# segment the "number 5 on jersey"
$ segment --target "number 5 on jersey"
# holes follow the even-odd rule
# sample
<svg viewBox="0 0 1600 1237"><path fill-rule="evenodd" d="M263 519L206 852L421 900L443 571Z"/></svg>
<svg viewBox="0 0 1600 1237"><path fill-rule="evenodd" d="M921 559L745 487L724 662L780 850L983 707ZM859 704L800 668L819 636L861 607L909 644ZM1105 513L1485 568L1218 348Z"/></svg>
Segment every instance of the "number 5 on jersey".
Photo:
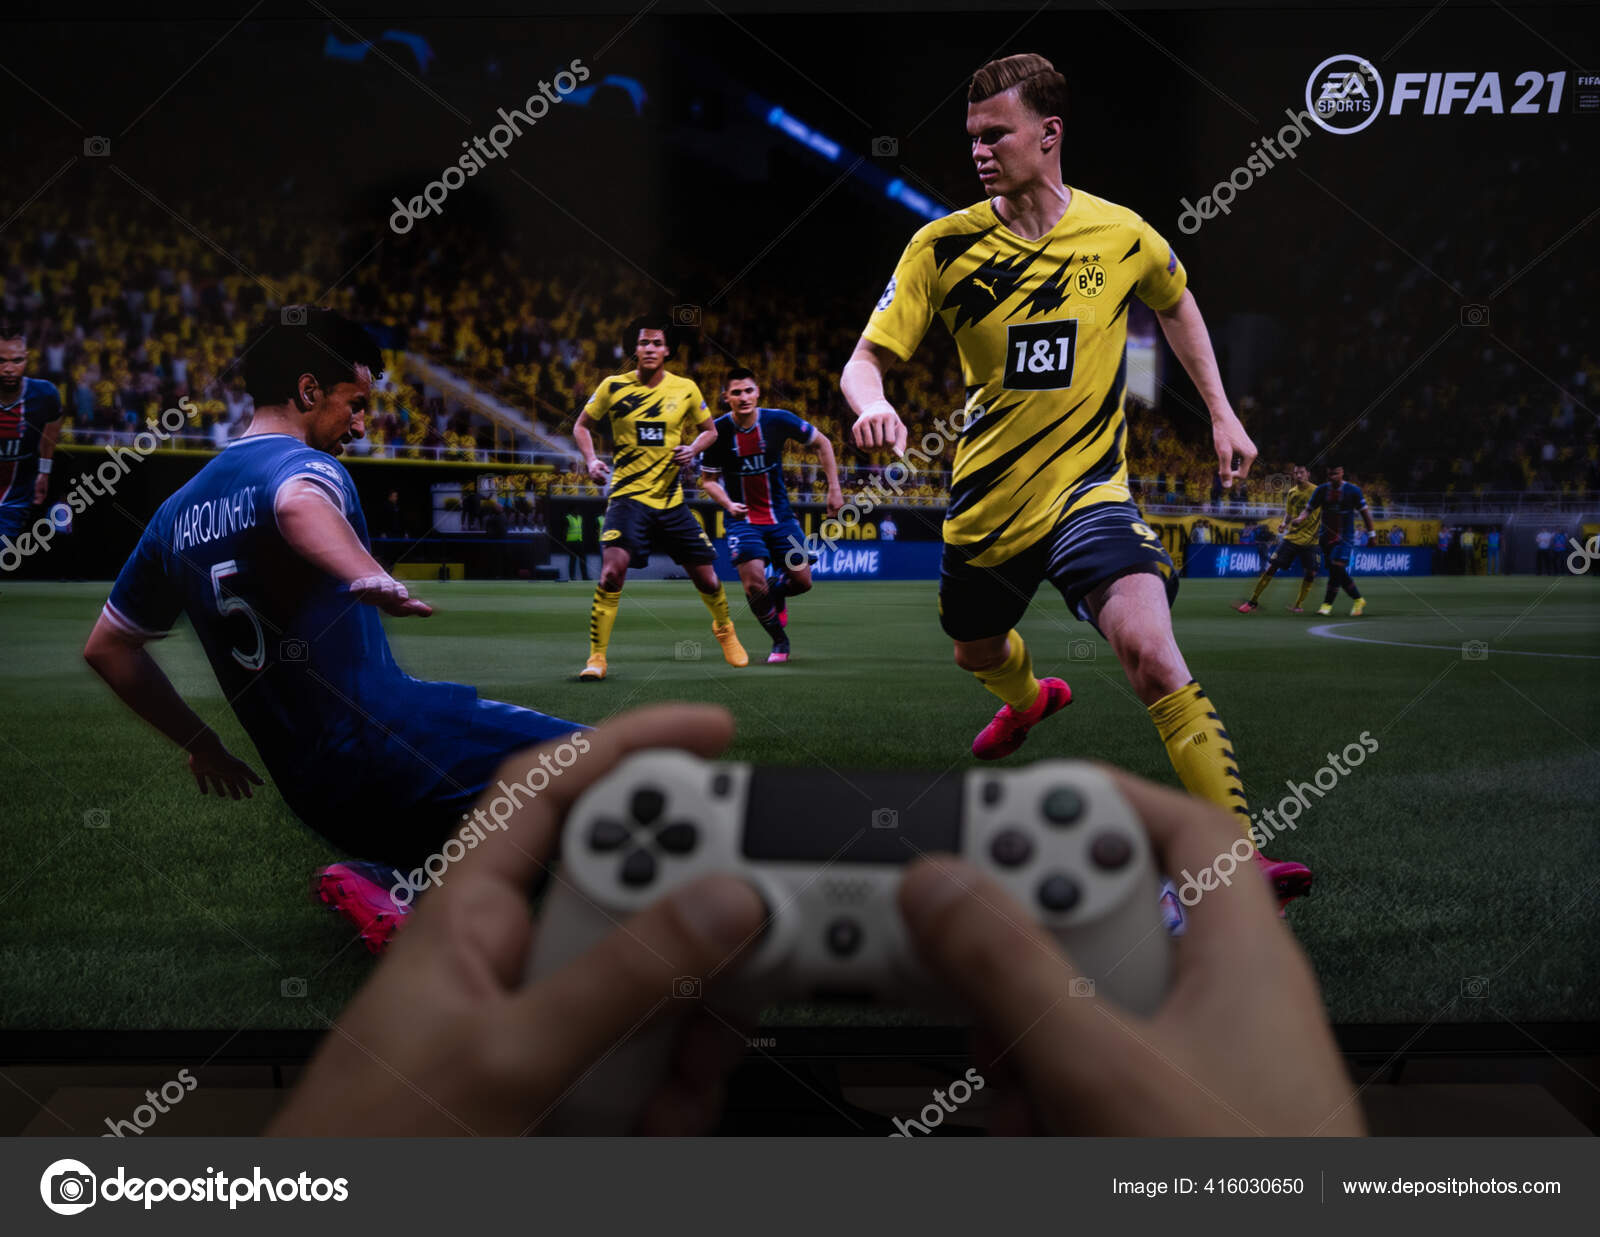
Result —
<svg viewBox="0 0 1600 1237"><path fill-rule="evenodd" d="M238 596L224 596L223 581L229 577L238 574L237 560L226 560L213 565L210 572L212 586L219 615L239 614L249 622L254 632L254 651L247 653L236 647L230 650L232 657L247 670L259 672L265 664L265 639L259 619L246 601Z"/></svg>
<svg viewBox="0 0 1600 1237"><path fill-rule="evenodd" d="M1010 390L1043 390L1064 389L1071 386L1074 372L1078 319L1013 324L1008 327L1006 360L1003 387Z"/></svg>

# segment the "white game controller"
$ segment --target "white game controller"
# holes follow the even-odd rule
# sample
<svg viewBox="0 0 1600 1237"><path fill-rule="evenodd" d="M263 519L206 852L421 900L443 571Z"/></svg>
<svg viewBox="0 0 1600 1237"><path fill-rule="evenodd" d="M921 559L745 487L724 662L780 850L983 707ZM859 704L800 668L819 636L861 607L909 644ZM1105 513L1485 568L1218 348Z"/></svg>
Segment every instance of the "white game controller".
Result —
<svg viewBox="0 0 1600 1237"><path fill-rule="evenodd" d="M758 889L770 913L765 933L718 986L728 1007L748 1014L776 1001L864 999L883 1005L930 1010L953 1010L952 999L921 968L897 910L896 891L905 866L927 853L956 853L989 873L1056 938L1094 990L1139 1014L1153 1013L1170 987L1172 942L1159 916L1160 884L1150 845L1135 813L1103 772L1081 761L1047 760L1020 769L952 774L930 785L926 775L886 772L834 773L706 761L674 749L634 753L574 803L564 827L561 864L543 909L529 976L535 980L569 964L634 913L709 872L736 874ZM541 1126L545 1132L626 1134L668 1067L678 1018L668 1016L629 1038L593 1069ZM699 997L699 977L685 976L663 998Z"/></svg>

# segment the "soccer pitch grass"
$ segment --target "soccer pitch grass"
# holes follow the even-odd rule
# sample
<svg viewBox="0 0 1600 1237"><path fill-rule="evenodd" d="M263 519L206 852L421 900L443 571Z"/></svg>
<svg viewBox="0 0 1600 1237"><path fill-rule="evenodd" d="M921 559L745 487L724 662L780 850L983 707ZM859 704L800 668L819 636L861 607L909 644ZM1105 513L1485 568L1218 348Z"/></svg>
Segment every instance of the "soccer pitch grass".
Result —
<svg viewBox="0 0 1600 1237"><path fill-rule="evenodd" d="M1367 731L1380 746L1268 848L1314 869L1317 895L1292 907L1289 922L1314 961L1335 1022L1518 1022L1600 1018L1600 841L1595 824L1600 792L1600 585L1590 578L1364 579L1371 609L1354 622L1342 597L1333 619L1285 614L1295 585L1278 580L1255 615L1231 612L1245 581L1185 581L1174 618L1180 646L1229 728L1254 809L1271 806ZM121 707L78 656L107 585L6 583L0 608L10 652L0 669L0 742L6 871L0 886L0 1025L7 1029L320 1028L338 1011L373 964L339 919L309 898L310 872L334 854L293 819L270 784L239 804L198 796L180 753ZM688 699L726 704L739 720L732 758L834 769L972 766L968 745L997 703L954 665L936 620L934 583L825 583L790 605L794 661L768 668L761 631L736 599L734 611L753 663L741 671L723 665L703 607L686 581L634 582L625 591L604 684L581 684L590 584L428 583L417 590L439 608L430 620L387 621L399 662L413 675L474 683L482 694L592 724L646 702ZM1168 785L1177 784L1162 747L1106 644L1043 589L1022 626L1038 671L1068 678L1076 700L1005 764L1066 755L1106 760ZM155 651L175 684L232 748L261 768L186 626Z"/></svg>

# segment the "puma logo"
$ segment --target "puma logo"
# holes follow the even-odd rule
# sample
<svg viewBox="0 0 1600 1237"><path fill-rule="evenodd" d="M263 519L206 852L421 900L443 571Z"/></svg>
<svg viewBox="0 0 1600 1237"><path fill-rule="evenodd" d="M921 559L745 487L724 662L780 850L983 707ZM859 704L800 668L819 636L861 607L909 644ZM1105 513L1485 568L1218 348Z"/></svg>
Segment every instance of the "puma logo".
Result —
<svg viewBox="0 0 1600 1237"><path fill-rule="evenodd" d="M975 286L982 287L990 295L992 299L999 299L991 282L974 277L972 282Z"/></svg>

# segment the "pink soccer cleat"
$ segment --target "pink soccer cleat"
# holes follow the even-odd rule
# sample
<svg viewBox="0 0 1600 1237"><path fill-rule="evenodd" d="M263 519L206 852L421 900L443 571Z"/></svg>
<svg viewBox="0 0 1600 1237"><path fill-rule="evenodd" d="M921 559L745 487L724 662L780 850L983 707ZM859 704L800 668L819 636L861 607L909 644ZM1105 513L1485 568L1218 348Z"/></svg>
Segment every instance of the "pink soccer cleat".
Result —
<svg viewBox="0 0 1600 1237"><path fill-rule="evenodd" d="M1285 910L1289 902L1298 897L1310 896L1313 880L1311 872L1304 864L1294 861L1273 861L1258 851L1254 857L1259 869L1270 884L1279 901L1279 917L1285 917Z"/></svg>
<svg viewBox="0 0 1600 1237"><path fill-rule="evenodd" d="M313 890L317 898L333 909L356 928L364 945L372 954L381 954L408 917L412 905L395 901L390 892L395 876L394 870L385 864L352 861L327 866L316 873Z"/></svg>
<svg viewBox="0 0 1600 1237"><path fill-rule="evenodd" d="M1013 709L1009 704L1003 706L972 742L972 753L980 759L993 760L1010 755L1021 747L1032 727L1072 702L1072 693L1068 683L1058 678L1047 677L1039 680L1039 693L1033 705L1026 712Z"/></svg>

